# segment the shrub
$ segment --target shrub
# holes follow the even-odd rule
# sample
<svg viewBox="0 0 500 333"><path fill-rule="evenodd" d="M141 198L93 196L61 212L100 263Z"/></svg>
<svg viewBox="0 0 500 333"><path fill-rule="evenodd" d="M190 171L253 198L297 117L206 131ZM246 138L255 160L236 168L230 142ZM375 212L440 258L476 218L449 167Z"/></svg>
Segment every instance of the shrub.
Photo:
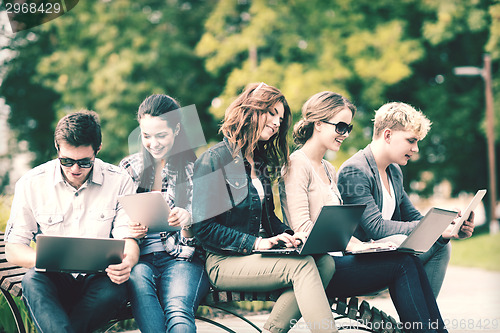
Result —
<svg viewBox="0 0 500 333"><path fill-rule="evenodd" d="M4 232L5 230L6 225L10 215L10 210L12 202L13 196L0 195L0 231Z"/></svg>

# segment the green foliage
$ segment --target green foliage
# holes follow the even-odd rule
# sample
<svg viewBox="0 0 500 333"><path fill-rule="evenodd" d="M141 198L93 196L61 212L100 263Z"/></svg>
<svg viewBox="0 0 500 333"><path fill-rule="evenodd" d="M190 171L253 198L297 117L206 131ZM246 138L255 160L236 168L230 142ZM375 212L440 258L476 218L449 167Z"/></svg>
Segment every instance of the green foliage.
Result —
<svg viewBox="0 0 500 333"><path fill-rule="evenodd" d="M488 9L481 6L480 1L468 1L463 0L459 1L442 1L438 2L428 1L427 5L429 9L433 11L436 16L436 20L426 22L423 27L423 35L431 44L436 45L446 42L452 41L459 35L463 33L483 31L489 25Z"/></svg>
<svg viewBox="0 0 500 333"><path fill-rule="evenodd" d="M100 154L103 159L115 163L130 153L126 144L129 133L137 126L135 114L139 105L146 96L155 93L166 93L178 99L182 105L195 104L207 133L213 133L211 117L205 111L218 84L205 73L201 60L195 55L193 49L199 38L205 13L210 10L213 1L199 1L187 2L174 0L166 2L153 0L138 2L121 0L81 2L73 10L62 17L24 33L17 33L9 46L20 55L10 62L5 81L9 85L0 91L12 109L10 123L12 128L20 130L18 138L29 140L31 149L39 155L36 164L54 155L52 134L55 121L68 112L84 108L95 110L101 117L103 133L103 148ZM27 137L30 127L38 128L43 124L43 134L37 133ZM41 141L46 145L43 150L33 145Z"/></svg>
<svg viewBox="0 0 500 333"><path fill-rule="evenodd" d="M25 140L29 143L29 149L36 154L34 164L42 163L51 157L54 153L53 136L53 127L54 116L53 107L59 96L55 91L34 81L33 77L36 73L36 65L42 55L49 52L51 48L47 45L48 35L36 35L29 31L23 31L16 34L9 44L9 48L16 51L16 56L6 64L0 65L6 73L0 86L0 93L5 99L11 110L9 117L9 123L11 128L17 136L18 141Z"/></svg>
<svg viewBox="0 0 500 333"><path fill-rule="evenodd" d="M482 234L468 239L452 241L452 255L450 263L451 265L482 268L487 270L500 271L500 234L493 235L487 234Z"/></svg>
<svg viewBox="0 0 500 333"><path fill-rule="evenodd" d="M8 304L6 300L3 296L0 296L0 332L17 332L17 327L11 311ZM28 333L35 333L37 332L34 325L29 317L28 312L26 307L22 301L19 297L14 297L14 300L21 312L21 316L25 327Z"/></svg>
<svg viewBox="0 0 500 333"><path fill-rule="evenodd" d="M492 4L489 8L489 14L491 18L490 34L488 42L485 48L487 52L491 54L492 58L497 60L500 59L500 3L495 3L497 4Z"/></svg>
<svg viewBox="0 0 500 333"><path fill-rule="evenodd" d="M271 310L275 302L269 301L254 301L250 302L246 301L241 301L243 302L235 302L235 306L241 309L248 311L254 312L266 310Z"/></svg>
<svg viewBox="0 0 500 333"><path fill-rule="evenodd" d="M482 53L489 50L497 60L496 51L500 37L499 5L489 1L423 1L410 0L397 2L340 0L327 2L321 1L249 1L237 2L226 0L218 3L206 21L204 33L196 49L198 55L204 57L207 70L216 75L227 76L225 88L209 111L218 119L222 119L225 109L248 82L264 81L280 88L288 99L296 121L300 116L300 106L310 95L322 90L331 90L343 94L354 102L359 110L355 118L355 129L343 147L335 163L339 164L370 141L373 111L387 101L398 100L410 103L422 110L433 122L433 128L421 145L421 159L405 168L407 181L418 180L423 172L429 171L435 175L425 188L419 190L420 195L431 195L435 184L445 179L452 180L454 195L460 191L471 191L486 184L486 160L484 132L481 127L484 117L483 85L480 78L456 77L452 75L453 67L466 65L481 66Z"/></svg>
<svg viewBox="0 0 500 333"><path fill-rule="evenodd" d="M500 4L493 0L394 1L350 0L274 0L141 1L120 0L80 2L72 11L54 21L15 35L7 47L17 52L4 66L5 78L0 90L12 110L9 121L19 140L27 140L37 157L35 165L53 156L52 133L55 121L64 113L81 108L95 109L102 118L104 138L102 158L115 163L127 154L126 137L136 125L134 115L140 102L149 94L160 92L177 97L183 105L196 104L207 138L216 138L217 128L226 108L248 83L263 81L281 88L290 103L294 120L299 119L301 106L308 97L322 90L336 91L351 99L358 107L354 130L333 161L337 165L370 141L373 111L388 101L405 101L422 110L434 122L429 135L420 143L420 159L405 167L406 186L430 172L434 175L423 188L415 189L420 195L431 195L436 184L445 179L451 182L454 194L463 191L472 191L487 184L484 120L484 83L480 77L458 77L453 75L453 68L459 66L482 66L482 54L488 52L492 54L497 127L500 122L500 79L498 62L500 57Z"/></svg>
<svg viewBox="0 0 500 333"><path fill-rule="evenodd" d="M0 195L0 231L3 232L5 231L6 225L10 215L10 209L13 197L11 196Z"/></svg>
<svg viewBox="0 0 500 333"><path fill-rule="evenodd" d="M111 327L107 326L104 327L96 330L95 333L117 332L124 332L138 329L135 319L131 318L133 319L129 319L121 321L116 323L112 326Z"/></svg>
<svg viewBox="0 0 500 333"><path fill-rule="evenodd" d="M6 300L3 296L0 296L0 332L16 332L16 325L10 309ZM3 232L5 231L6 224L10 215L10 209L12 201L12 196L0 195L0 231ZM28 326L28 332L31 333L31 332L35 333L36 331L30 319L26 308L24 304L20 298L14 296L14 300L21 311L21 315L26 328Z"/></svg>
<svg viewBox="0 0 500 333"><path fill-rule="evenodd" d="M341 93L355 102L360 110L355 121L358 132L351 135L351 139L345 142L346 149L351 152L362 147L369 141L370 133L362 128L371 126L370 117L365 110L373 110L388 99L385 95L390 87L414 75L412 64L425 57L423 42L408 33L410 23L399 16L410 17L416 1L393 4L389 2L347 1L295 1L291 4L280 1L271 3L261 1L237 2L229 1L219 1L205 24L205 32L197 46L197 53L205 59L206 69L215 74L228 73L224 90L210 110L216 118L221 119L225 109L234 98L249 82L262 81L277 86L284 92L294 113L294 119L298 120L301 106L308 97L321 90L331 90ZM258 38L254 38L254 31L260 31Z"/></svg>

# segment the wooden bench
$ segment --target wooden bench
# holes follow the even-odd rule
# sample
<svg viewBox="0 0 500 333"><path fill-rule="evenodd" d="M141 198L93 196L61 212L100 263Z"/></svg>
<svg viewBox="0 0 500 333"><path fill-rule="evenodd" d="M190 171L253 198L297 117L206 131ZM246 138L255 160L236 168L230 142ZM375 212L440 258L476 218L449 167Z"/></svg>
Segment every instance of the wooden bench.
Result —
<svg viewBox="0 0 500 333"><path fill-rule="evenodd" d="M350 299L338 298L331 300L332 304L332 310L335 314L335 320L350 319L353 327L357 329L372 332L395 333L402 332L398 327L397 321L392 317L374 307L370 307L366 301L359 302L358 298L352 296ZM26 333L26 328L21 315L21 312L14 299L22 295L21 280L27 269L18 267L11 264L6 261L5 250L4 233L0 233L0 289L9 306L16 324L18 333ZM235 316L248 324L250 329L254 329L257 332L262 332L260 328L242 315L231 309L231 303L239 301L276 301L282 291L262 292L247 292L223 291L212 289L202 302L202 305L221 310L224 312ZM120 311L119 316L108 323L102 330L106 330L114 326L117 322L133 318L129 304L127 307ZM211 324L218 327L227 332L236 333L235 331L212 318L207 318L203 316L196 316L197 319ZM348 329L347 321L337 325L339 329Z"/></svg>

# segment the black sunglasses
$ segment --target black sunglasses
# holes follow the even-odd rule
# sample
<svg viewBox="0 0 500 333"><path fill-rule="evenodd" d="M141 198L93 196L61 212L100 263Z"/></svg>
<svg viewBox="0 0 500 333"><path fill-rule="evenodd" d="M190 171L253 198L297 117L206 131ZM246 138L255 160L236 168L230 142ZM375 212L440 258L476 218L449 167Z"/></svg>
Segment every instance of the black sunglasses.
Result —
<svg viewBox="0 0 500 333"><path fill-rule="evenodd" d="M335 126L335 130L338 134L343 135L346 133L350 133L352 131L353 127L353 125L352 124L348 124L344 122L342 122L334 123L323 120L321 121L323 122Z"/></svg>
<svg viewBox="0 0 500 333"><path fill-rule="evenodd" d="M59 158L61 165L65 166L66 167L71 167L76 163L81 168L88 168L92 167L93 163L94 162L90 159L92 158L85 158L77 160L76 160L69 158Z"/></svg>

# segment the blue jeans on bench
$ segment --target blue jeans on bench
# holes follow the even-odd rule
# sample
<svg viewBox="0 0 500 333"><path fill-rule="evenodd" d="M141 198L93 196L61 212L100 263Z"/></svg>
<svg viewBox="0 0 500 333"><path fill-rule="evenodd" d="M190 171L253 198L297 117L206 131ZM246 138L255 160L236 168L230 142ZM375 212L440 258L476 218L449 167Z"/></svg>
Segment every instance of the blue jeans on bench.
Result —
<svg viewBox="0 0 500 333"><path fill-rule="evenodd" d="M193 262L178 260L164 251L141 255L139 263L132 270L130 281L132 312L142 333L172 332L187 333L196 331L195 320L195 313L201 300L209 290L210 284L204 268L204 263L194 257Z"/></svg>
<svg viewBox="0 0 500 333"><path fill-rule="evenodd" d="M392 299L401 321L405 325L405 331L412 332L447 332L421 260L417 256L395 252L389 253L380 253L353 255L334 257L336 271L326 290L328 297L346 297L366 295L384 289L388 287Z"/></svg>
<svg viewBox="0 0 500 333"><path fill-rule="evenodd" d="M31 268L22 279L23 299L38 331L47 333L58 332L90 332L100 327L109 321L126 304L127 289L124 284L118 285L113 283L106 274L97 274L81 275L76 278L67 273L37 272Z"/></svg>
<svg viewBox="0 0 500 333"><path fill-rule="evenodd" d="M441 243L441 241L436 241L430 249L426 252L418 255L422 262L435 297L437 298L445 277L446 270L451 257L451 243ZM399 245L408 237L406 235L396 234L379 239L375 242L392 242Z"/></svg>

